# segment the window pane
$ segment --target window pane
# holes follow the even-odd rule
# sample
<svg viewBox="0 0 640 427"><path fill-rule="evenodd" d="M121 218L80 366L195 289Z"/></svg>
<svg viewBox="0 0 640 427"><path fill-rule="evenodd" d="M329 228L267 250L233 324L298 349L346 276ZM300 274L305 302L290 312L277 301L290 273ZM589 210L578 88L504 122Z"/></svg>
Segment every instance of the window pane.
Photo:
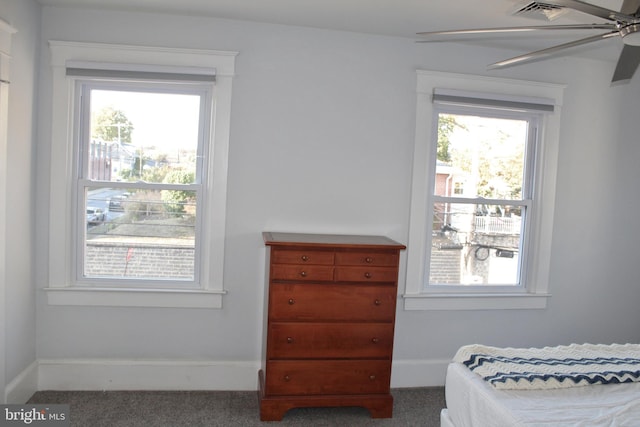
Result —
<svg viewBox="0 0 640 427"><path fill-rule="evenodd" d="M193 281L195 274L195 257L196 190L165 190L151 189L147 187L127 188L93 187L85 192L86 230L84 242L83 278L125 278Z"/></svg>
<svg viewBox="0 0 640 427"><path fill-rule="evenodd" d="M484 205L460 203L442 203L434 203L433 231L430 264L430 285L519 285L519 249L521 245L521 235L524 207L508 205Z"/></svg>
<svg viewBox="0 0 640 427"><path fill-rule="evenodd" d="M86 170L86 178L92 180L119 181L140 181L160 183L170 179L176 180L175 173L181 173L181 184L187 178L194 183L198 154L198 142L200 111L200 95L92 89L90 93L90 141L85 151L87 165ZM175 171L187 171L191 173L188 177L183 173Z"/></svg>
<svg viewBox="0 0 640 427"><path fill-rule="evenodd" d="M481 197L496 199L515 200L521 199L524 179L524 164L528 124L526 120L520 120L441 113L438 119L438 138L436 176L434 194L440 196L450 196L476 198Z"/></svg>

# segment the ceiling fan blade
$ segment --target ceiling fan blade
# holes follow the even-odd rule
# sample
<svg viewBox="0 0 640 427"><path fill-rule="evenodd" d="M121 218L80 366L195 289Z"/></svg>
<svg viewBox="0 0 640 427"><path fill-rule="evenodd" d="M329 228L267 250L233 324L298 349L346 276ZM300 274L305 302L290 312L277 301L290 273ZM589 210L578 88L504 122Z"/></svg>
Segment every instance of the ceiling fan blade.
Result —
<svg viewBox="0 0 640 427"><path fill-rule="evenodd" d="M627 22L633 18L626 14L601 7L577 0L547 0L549 3L560 6L566 7L572 9L608 20Z"/></svg>
<svg viewBox="0 0 640 427"><path fill-rule="evenodd" d="M640 0L624 0L621 9L621 13L629 15L636 15L640 10Z"/></svg>
<svg viewBox="0 0 640 427"><path fill-rule="evenodd" d="M595 29L616 30L617 28L615 24L602 23L604 24L580 24L558 25L534 26L505 27L499 28L488 28L470 29L452 30L425 32L424 31L416 34L423 37L446 36L489 34L498 34L524 32L529 32L541 30L584 30ZM436 40L419 40L419 42L427 42L434 41ZM438 41L442 41L440 38Z"/></svg>
<svg viewBox="0 0 640 427"><path fill-rule="evenodd" d="M597 35L574 41L529 53L515 57L489 65L488 68L491 69L504 68L504 67L516 65L533 60L539 59L565 49L578 46L612 37L620 36L617 30L609 33Z"/></svg>
<svg viewBox="0 0 640 427"><path fill-rule="evenodd" d="M616 82L630 80L633 76L640 63L640 46L624 45L623 49L619 58L613 77L612 82Z"/></svg>

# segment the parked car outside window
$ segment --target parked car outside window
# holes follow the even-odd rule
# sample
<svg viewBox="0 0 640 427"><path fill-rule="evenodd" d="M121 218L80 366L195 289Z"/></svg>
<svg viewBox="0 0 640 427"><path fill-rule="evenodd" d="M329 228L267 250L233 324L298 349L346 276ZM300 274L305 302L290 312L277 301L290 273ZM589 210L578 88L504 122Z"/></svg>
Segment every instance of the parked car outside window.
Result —
<svg viewBox="0 0 640 427"><path fill-rule="evenodd" d="M128 198L129 194L128 193L124 193L121 195L115 196L110 199L109 204L109 208L108 206L109 211L124 211L124 201Z"/></svg>
<svg viewBox="0 0 640 427"><path fill-rule="evenodd" d="M100 208L92 207L88 207L86 211L86 218L87 224L93 225L101 223L105 221L106 215L104 211Z"/></svg>

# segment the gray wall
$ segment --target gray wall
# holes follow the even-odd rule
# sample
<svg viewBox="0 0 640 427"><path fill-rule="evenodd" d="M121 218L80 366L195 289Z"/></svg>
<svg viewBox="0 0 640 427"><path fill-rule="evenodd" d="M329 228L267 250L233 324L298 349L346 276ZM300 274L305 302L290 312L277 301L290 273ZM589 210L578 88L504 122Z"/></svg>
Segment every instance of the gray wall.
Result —
<svg viewBox="0 0 640 427"><path fill-rule="evenodd" d="M36 212L48 212L49 143L51 85L47 39L167 46L239 51L233 90L229 168L227 241L225 260L225 296L222 310L158 309L47 306L44 292L36 292L38 358L50 360L149 359L257 362L260 354L264 276L264 251L260 233L264 230L382 234L407 243L415 112L415 69L485 74L485 65L517 53L489 49L415 44L412 40L339 32L192 17L43 8L37 158L37 169L32 175L30 153L16 152L16 165L25 166L20 175L37 186ZM632 193L638 180L637 106L638 78L626 87L608 87L614 64L588 60L562 58L501 71L496 75L566 84L560 151L550 288L553 295L544 311L463 311L407 312L398 308L395 353L395 362L415 374L394 379L394 386L441 384L444 371L426 377L421 371L426 365L450 358L458 346L474 342L514 346L554 345L575 342L616 342L639 341L640 312L635 308L640 297L635 278L637 227L634 214L640 202ZM46 215L36 216L36 259L26 265L36 265L38 289L47 285L48 224ZM33 325L23 320L27 335L18 345L26 354L33 355ZM29 184L21 183L20 212L29 212ZM26 313L34 311L28 296L23 295ZM30 255L30 242L19 250ZM33 231L20 219L28 236ZM21 280L29 286L29 273Z"/></svg>
<svg viewBox="0 0 640 427"><path fill-rule="evenodd" d="M0 285L4 288L5 296L4 307L0 308L5 320L4 340L0 345L0 356L4 377L0 384L4 393L8 384L36 360L36 322L35 305L36 291L34 274L35 268L34 238L35 200L35 145L36 90L40 19L40 7L32 0L0 0L0 17L18 31L12 38L11 78L8 115L8 138L6 153L0 153L6 160L6 181L0 176L0 183L7 184L0 191L6 192L6 237L0 244L4 246L6 270L0 276Z"/></svg>

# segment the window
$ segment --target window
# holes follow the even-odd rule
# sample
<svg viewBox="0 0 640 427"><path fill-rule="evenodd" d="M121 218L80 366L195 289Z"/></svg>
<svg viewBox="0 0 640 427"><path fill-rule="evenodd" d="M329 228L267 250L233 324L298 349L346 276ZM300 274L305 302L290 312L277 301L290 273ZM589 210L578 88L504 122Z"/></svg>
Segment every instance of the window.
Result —
<svg viewBox="0 0 640 427"><path fill-rule="evenodd" d="M202 225L200 212L204 203L202 183L207 182L201 160L206 158L203 140L209 125L210 85L148 81L106 82L91 79L77 81L79 137L76 146L76 196L79 209L75 222L79 239L78 246L76 282L163 286L194 286L199 282L199 249Z"/></svg>
<svg viewBox="0 0 640 427"><path fill-rule="evenodd" d="M518 287L522 285L523 258L519 254L529 246L524 232L527 228L527 211L533 204L531 183L533 169L527 160L535 156L539 118L535 113L489 109L484 106L460 106L441 104L434 107L438 132L436 155L429 168L432 172L430 177L434 182L431 232L428 236L429 278L428 286L449 288L456 285L491 287L498 286ZM451 181L466 184L455 188L452 195L450 186Z"/></svg>
<svg viewBox="0 0 640 427"><path fill-rule="evenodd" d="M405 309L422 309L543 308L548 294L548 274L557 154L559 113L562 91L560 86L529 82L419 71L416 137Z"/></svg>
<svg viewBox="0 0 640 427"><path fill-rule="evenodd" d="M49 304L194 307L220 307L222 294L227 160L231 81L235 53L180 49L169 49L62 42L50 42L54 69L50 241L50 283L47 289Z"/></svg>

